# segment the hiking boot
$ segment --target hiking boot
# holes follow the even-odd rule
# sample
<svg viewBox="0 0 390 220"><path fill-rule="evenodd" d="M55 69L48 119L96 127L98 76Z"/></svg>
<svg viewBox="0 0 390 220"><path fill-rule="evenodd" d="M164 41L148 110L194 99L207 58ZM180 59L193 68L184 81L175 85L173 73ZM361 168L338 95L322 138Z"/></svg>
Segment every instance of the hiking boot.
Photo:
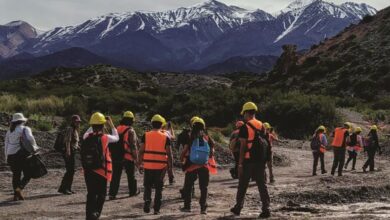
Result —
<svg viewBox="0 0 390 220"><path fill-rule="evenodd" d="M353 168L350 170L354 171L357 169Z"/></svg>
<svg viewBox="0 0 390 220"><path fill-rule="evenodd" d="M109 198L109 200L116 200L116 196L114 196L110 195Z"/></svg>
<svg viewBox="0 0 390 220"><path fill-rule="evenodd" d="M339 173L338 175L339 177L343 176L342 173Z"/></svg>
<svg viewBox="0 0 390 220"><path fill-rule="evenodd" d="M263 211L259 216L259 218L267 218L271 217L270 211Z"/></svg>
<svg viewBox="0 0 390 220"><path fill-rule="evenodd" d="M150 203L149 202L145 202L144 205L143 209L145 213L150 213Z"/></svg>
<svg viewBox="0 0 390 220"><path fill-rule="evenodd" d="M328 172L325 170L324 170L320 173L325 174Z"/></svg>
<svg viewBox="0 0 390 220"><path fill-rule="evenodd" d="M201 206L201 212L200 213L204 215L207 215L207 205L205 206Z"/></svg>
<svg viewBox="0 0 390 220"><path fill-rule="evenodd" d="M312 176L317 176L317 174L315 173L313 173Z"/></svg>
<svg viewBox="0 0 390 220"><path fill-rule="evenodd" d="M160 213L160 211L158 210L154 210L154 215L159 215Z"/></svg>
<svg viewBox="0 0 390 220"><path fill-rule="evenodd" d="M271 184L275 183L275 179L274 178L270 178L270 182Z"/></svg>
<svg viewBox="0 0 390 220"><path fill-rule="evenodd" d="M366 171L366 167L362 167L364 173L368 172Z"/></svg>
<svg viewBox="0 0 390 220"><path fill-rule="evenodd" d="M140 194L140 190L138 188L137 191L135 193L131 193L130 192L129 197L134 197Z"/></svg>
<svg viewBox="0 0 390 220"><path fill-rule="evenodd" d="M189 207L183 207L179 210L182 212L190 213L191 212L191 208Z"/></svg>
<svg viewBox="0 0 390 220"><path fill-rule="evenodd" d="M22 190L20 188L16 188L15 190L15 194L19 201L20 200L25 200L24 195L23 197Z"/></svg>
<svg viewBox="0 0 390 220"><path fill-rule="evenodd" d="M234 207L230 209L231 213L232 213L237 216L239 216L241 211L240 209L235 206L236 207Z"/></svg>

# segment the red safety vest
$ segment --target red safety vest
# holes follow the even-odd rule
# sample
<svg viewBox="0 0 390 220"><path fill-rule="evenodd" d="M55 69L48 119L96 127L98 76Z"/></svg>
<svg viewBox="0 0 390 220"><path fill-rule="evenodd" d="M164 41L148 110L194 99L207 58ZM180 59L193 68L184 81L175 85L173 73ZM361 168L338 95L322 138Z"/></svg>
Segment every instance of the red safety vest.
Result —
<svg viewBox="0 0 390 220"><path fill-rule="evenodd" d="M105 160L106 160L102 167L98 169L92 170L96 173L104 177L105 178L109 181L111 181L112 177L112 165L111 154L108 148L108 136L104 134L103 134L101 138L103 151L102 151L104 155Z"/></svg>
<svg viewBox="0 0 390 220"><path fill-rule="evenodd" d="M125 152L124 157L125 160L133 161L134 159L131 153L131 149L128 141L129 135L129 131L133 129L131 128L129 129L128 130L129 126L121 125L120 124L117 128L118 134L121 135L128 129L124 135L123 138L124 144L123 142L123 147Z"/></svg>
<svg viewBox="0 0 390 220"><path fill-rule="evenodd" d="M161 131L150 131L145 133L145 149L143 157L143 161L144 169L157 170L165 169L167 166L168 158L166 150L166 147L167 135L165 134Z"/></svg>
<svg viewBox="0 0 390 220"><path fill-rule="evenodd" d="M333 147L343 147L344 144L345 146L345 140L344 136L346 131L348 131L348 129L340 127L338 127L337 129L336 127L334 134L334 138L332 144Z"/></svg>
<svg viewBox="0 0 390 220"><path fill-rule="evenodd" d="M250 155L249 150L251 149L253 140L254 140L255 136L255 132L250 126L246 124L246 126L248 130L247 148L247 151L245 155L245 159L250 159ZM251 123L255 128L261 130L263 126L261 121L260 121L256 119L253 119L249 121L246 123Z"/></svg>

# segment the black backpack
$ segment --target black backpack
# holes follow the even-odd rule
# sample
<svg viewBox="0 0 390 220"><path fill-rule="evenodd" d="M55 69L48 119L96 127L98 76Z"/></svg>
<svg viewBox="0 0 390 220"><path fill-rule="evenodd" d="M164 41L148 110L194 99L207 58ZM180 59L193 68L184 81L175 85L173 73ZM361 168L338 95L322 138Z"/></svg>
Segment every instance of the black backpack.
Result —
<svg viewBox="0 0 390 220"><path fill-rule="evenodd" d="M125 142L124 137L127 132L132 128L130 127L129 127L125 129L123 133L119 134L119 141L114 143L109 144L109 148L111 155L113 161L122 161L124 157L125 152L124 145Z"/></svg>
<svg viewBox="0 0 390 220"><path fill-rule="evenodd" d="M250 158L250 162L255 163L264 163L270 160L270 152L271 154L270 148L270 144L266 134L263 130L258 129L250 123L247 123L255 132L254 138L252 142L252 146L249 150Z"/></svg>
<svg viewBox="0 0 390 220"><path fill-rule="evenodd" d="M106 159L104 155L102 143L102 135L90 134L83 142L81 146L80 152L81 158L82 167L87 170L92 170L96 169L103 168L106 161Z"/></svg>
<svg viewBox="0 0 390 220"><path fill-rule="evenodd" d="M54 145L54 147L53 147L55 151L62 153L66 152L65 151L66 146L65 141L65 133L67 132L63 131L59 131L56 138Z"/></svg>
<svg viewBox="0 0 390 220"><path fill-rule="evenodd" d="M320 139L319 135L315 135L311 140L311 141L310 145L312 150L314 151L318 151L320 148L322 144L321 140Z"/></svg>
<svg viewBox="0 0 390 220"><path fill-rule="evenodd" d="M349 141L348 146L356 146L357 144L357 133L356 135L355 133L351 135L350 138L350 143Z"/></svg>

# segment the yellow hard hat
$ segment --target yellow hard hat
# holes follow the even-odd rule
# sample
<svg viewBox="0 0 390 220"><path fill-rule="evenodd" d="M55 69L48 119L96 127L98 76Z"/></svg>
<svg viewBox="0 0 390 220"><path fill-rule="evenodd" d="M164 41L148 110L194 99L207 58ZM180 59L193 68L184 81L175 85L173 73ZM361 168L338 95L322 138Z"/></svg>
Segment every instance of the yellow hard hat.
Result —
<svg viewBox="0 0 390 220"><path fill-rule="evenodd" d="M248 102L244 104L242 108L241 115L243 115L245 111L252 110L258 111L258 108L256 104L252 102Z"/></svg>
<svg viewBox="0 0 390 220"><path fill-rule="evenodd" d="M318 127L317 130L321 130L326 131L326 127L322 125Z"/></svg>
<svg viewBox="0 0 390 220"><path fill-rule="evenodd" d="M126 118L130 118L134 119L134 114L130 111L126 111L125 113L124 111L123 117Z"/></svg>
<svg viewBox="0 0 390 220"><path fill-rule="evenodd" d="M352 128L352 123L348 122L345 122L344 125L347 126L349 127L347 128Z"/></svg>
<svg viewBox="0 0 390 220"><path fill-rule="evenodd" d="M104 115L102 113L98 112L97 112L93 114L90 119L89 124L92 125L102 125L106 123L106 119Z"/></svg>
<svg viewBox="0 0 390 220"><path fill-rule="evenodd" d="M362 132L362 128L360 127L356 127L354 131L355 133L359 133Z"/></svg>
<svg viewBox="0 0 390 220"><path fill-rule="evenodd" d="M192 124L199 123L203 125L205 128L206 126L205 121L201 118L197 117L199 118L194 119Z"/></svg>
<svg viewBox="0 0 390 220"><path fill-rule="evenodd" d="M165 117L164 119L161 115L157 114L153 116L151 120L151 122L160 122L164 125L166 122Z"/></svg>
<svg viewBox="0 0 390 220"><path fill-rule="evenodd" d="M263 124L266 129L270 129L271 127L271 125L267 122L266 122Z"/></svg>
<svg viewBox="0 0 390 220"><path fill-rule="evenodd" d="M378 129L379 128L375 125L372 125L370 129L370 130L374 130L377 131Z"/></svg>
<svg viewBox="0 0 390 220"><path fill-rule="evenodd" d="M193 116L190 120L190 124L192 125L194 120L199 119L197 118L201 118L198 116Z"/></svg>

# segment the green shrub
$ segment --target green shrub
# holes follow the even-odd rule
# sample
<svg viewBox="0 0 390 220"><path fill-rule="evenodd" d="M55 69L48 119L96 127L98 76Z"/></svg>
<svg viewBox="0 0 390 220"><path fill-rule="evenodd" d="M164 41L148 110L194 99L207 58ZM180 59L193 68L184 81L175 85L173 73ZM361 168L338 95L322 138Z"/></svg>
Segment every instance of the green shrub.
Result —
<svg viewBox="0 0 390 220"><path fill-rule="evenodd" d="M61 113L64 107L64 103L63 100L57 97L53 96L49 96L47 97L36 99L27 99L26 102L26 108L24 111L31 113L35 113L48 115L52 115Z"/></svg>
<svg viewBox="0 0 390 220"><path fill-rule="evenodd" d="M12 95L7 95L7 94L5 95L1 95L0 98L0 111L4 112L8 112L10 113L22 111L24 107L23 105L16 96Z"/></svg>
<svg viewBox="0 0 390 220"><path fill-rule="evenodd" d="M63 104L64 105L62 110L61 113L61 114L65 116L69 116L75 114L82 115L86 114L87 110L87 105L86 101L81 98L74 96L69 96L64 99Z"/></svg>
<svg viewBox="0 0 390 220"><path fill-rule="evenodd" d="M302 138L313 133L314 130L320 125L324 125L327 127L334 127L340 120L340 119L336 112L335 102L331 99L327 97L314 95L307 95L296 92L285 94L280 94L273 96L271 101L267 104L262 112L262 119L269 122L276 127L281 135L290 138Z"/></svg>
<svg viewBox="0 0 390 220"><path fill-rule="evenodd" d="M38 121L37 121L34 128L40 131L50 131L52 128L52 123L48 121L40 120Z"/></svg>

